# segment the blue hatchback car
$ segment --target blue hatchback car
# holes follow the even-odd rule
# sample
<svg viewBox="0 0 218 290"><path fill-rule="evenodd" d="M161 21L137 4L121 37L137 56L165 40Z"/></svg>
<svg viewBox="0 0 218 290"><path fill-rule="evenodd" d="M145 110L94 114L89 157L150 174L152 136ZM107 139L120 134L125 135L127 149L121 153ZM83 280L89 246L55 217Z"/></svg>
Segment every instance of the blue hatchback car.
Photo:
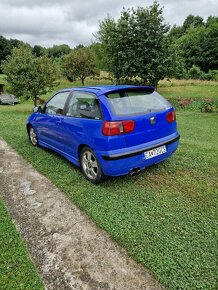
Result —
<svg viewBox="0 0 218 290"><path fill-rule="evenodd" d="M94 183L98 183L102 181L105 176L118 176L127 174L138 175L145 168L149 166L160 162L170 157L177 149L179 142L179 134L177 130L175 111L171 104L156 92L153 87L145 86L126 86L104 86L73 88L61 90L51 97L43 107L36 107L27 122L27 129L30 141L35 146L39 145L54 150L69 160L77 166L80 166L83 173L88 180Z"/></svg>

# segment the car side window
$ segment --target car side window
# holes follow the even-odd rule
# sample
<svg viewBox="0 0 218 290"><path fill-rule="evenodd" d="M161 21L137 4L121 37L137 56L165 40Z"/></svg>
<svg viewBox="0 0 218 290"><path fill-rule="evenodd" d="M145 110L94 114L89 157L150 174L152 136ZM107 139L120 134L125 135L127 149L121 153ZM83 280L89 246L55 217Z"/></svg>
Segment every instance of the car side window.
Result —
<svg viewBox="0 0 218 290"><path fill-rule="evenodd" d="M45 109L45 113L52 115L62 115L63 113L64 108L65 104L70 92L63 92L56 94L46 105Z"/></svg>
<svg viewBox="0 0 218 290"><path fill-rule="evenodd" d="M80 118L99 119L101 119L101 115L100 106L99 102L96 96L93 94L77 91L79 92L74 92L72 98L70 99L66 113L67 116L70 116Z"/></svg>

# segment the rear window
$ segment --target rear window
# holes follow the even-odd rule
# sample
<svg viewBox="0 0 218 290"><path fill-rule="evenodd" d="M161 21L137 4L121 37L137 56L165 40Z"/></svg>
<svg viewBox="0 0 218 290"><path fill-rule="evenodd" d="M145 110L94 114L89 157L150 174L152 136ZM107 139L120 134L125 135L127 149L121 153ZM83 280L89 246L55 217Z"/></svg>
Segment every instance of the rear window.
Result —
<svg viewBox="0 0 218 290"><path fill-rule="evenodd" d="M135 115L145 113L162 111L167 109L171 107L171 104L161 96L161 95L154 91L155 92L145 91L120 91L122 92L110 93L107 96L110 105L115 115Z"/></svg>

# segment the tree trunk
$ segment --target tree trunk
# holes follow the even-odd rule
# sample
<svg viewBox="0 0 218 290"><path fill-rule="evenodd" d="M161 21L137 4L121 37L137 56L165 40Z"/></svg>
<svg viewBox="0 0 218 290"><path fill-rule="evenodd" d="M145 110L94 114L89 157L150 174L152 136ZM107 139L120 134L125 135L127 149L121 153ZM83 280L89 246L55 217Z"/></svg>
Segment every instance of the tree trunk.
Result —
<svg viewBox="0 0 218 290"><path fill-rule="evenodd" d="M120 78L118 76L116 79L116 84L119 85L120 85Z"/></svg>
<svg viewBox="0 0 218 290"><path fill-rule="evenodd" d="M35 96L34 99L34 105L36 108L37 104L37 96Z"/></svg>
<svg viewBox="0 0 218 290"><path fill-rule="evenodd" d="M158 82L158 80L156 78L154 81L154 86L155 90L157 90Z"/></svg>
<svg viewBox="0 0 218 290"><path fill-rule="evenodd" d="M84 82L85 78L81 77L82 84L84 87Z"/></svg>

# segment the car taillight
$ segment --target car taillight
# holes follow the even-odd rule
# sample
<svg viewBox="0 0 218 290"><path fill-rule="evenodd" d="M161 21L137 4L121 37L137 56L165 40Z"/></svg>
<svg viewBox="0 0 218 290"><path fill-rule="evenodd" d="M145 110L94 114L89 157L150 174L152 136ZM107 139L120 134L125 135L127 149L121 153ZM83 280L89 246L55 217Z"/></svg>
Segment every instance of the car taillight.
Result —
<svg viewBox="0 0 218 290"><path fill-rule="evenodd" d="M175 111L170 111L172 112L168 112L166 116L168 122L170 123L176 120L176 115Z"/></svg>
<svg viewBox="0 0 218 290"><path fill-rule="evenodd" d="M110 122L106 121L103 124L103 130L102 128L103 135L108 136L112 136L121 134L126 133L128 133L134 130L135 122L131 120L127 120L125 121Z"/></svg>

